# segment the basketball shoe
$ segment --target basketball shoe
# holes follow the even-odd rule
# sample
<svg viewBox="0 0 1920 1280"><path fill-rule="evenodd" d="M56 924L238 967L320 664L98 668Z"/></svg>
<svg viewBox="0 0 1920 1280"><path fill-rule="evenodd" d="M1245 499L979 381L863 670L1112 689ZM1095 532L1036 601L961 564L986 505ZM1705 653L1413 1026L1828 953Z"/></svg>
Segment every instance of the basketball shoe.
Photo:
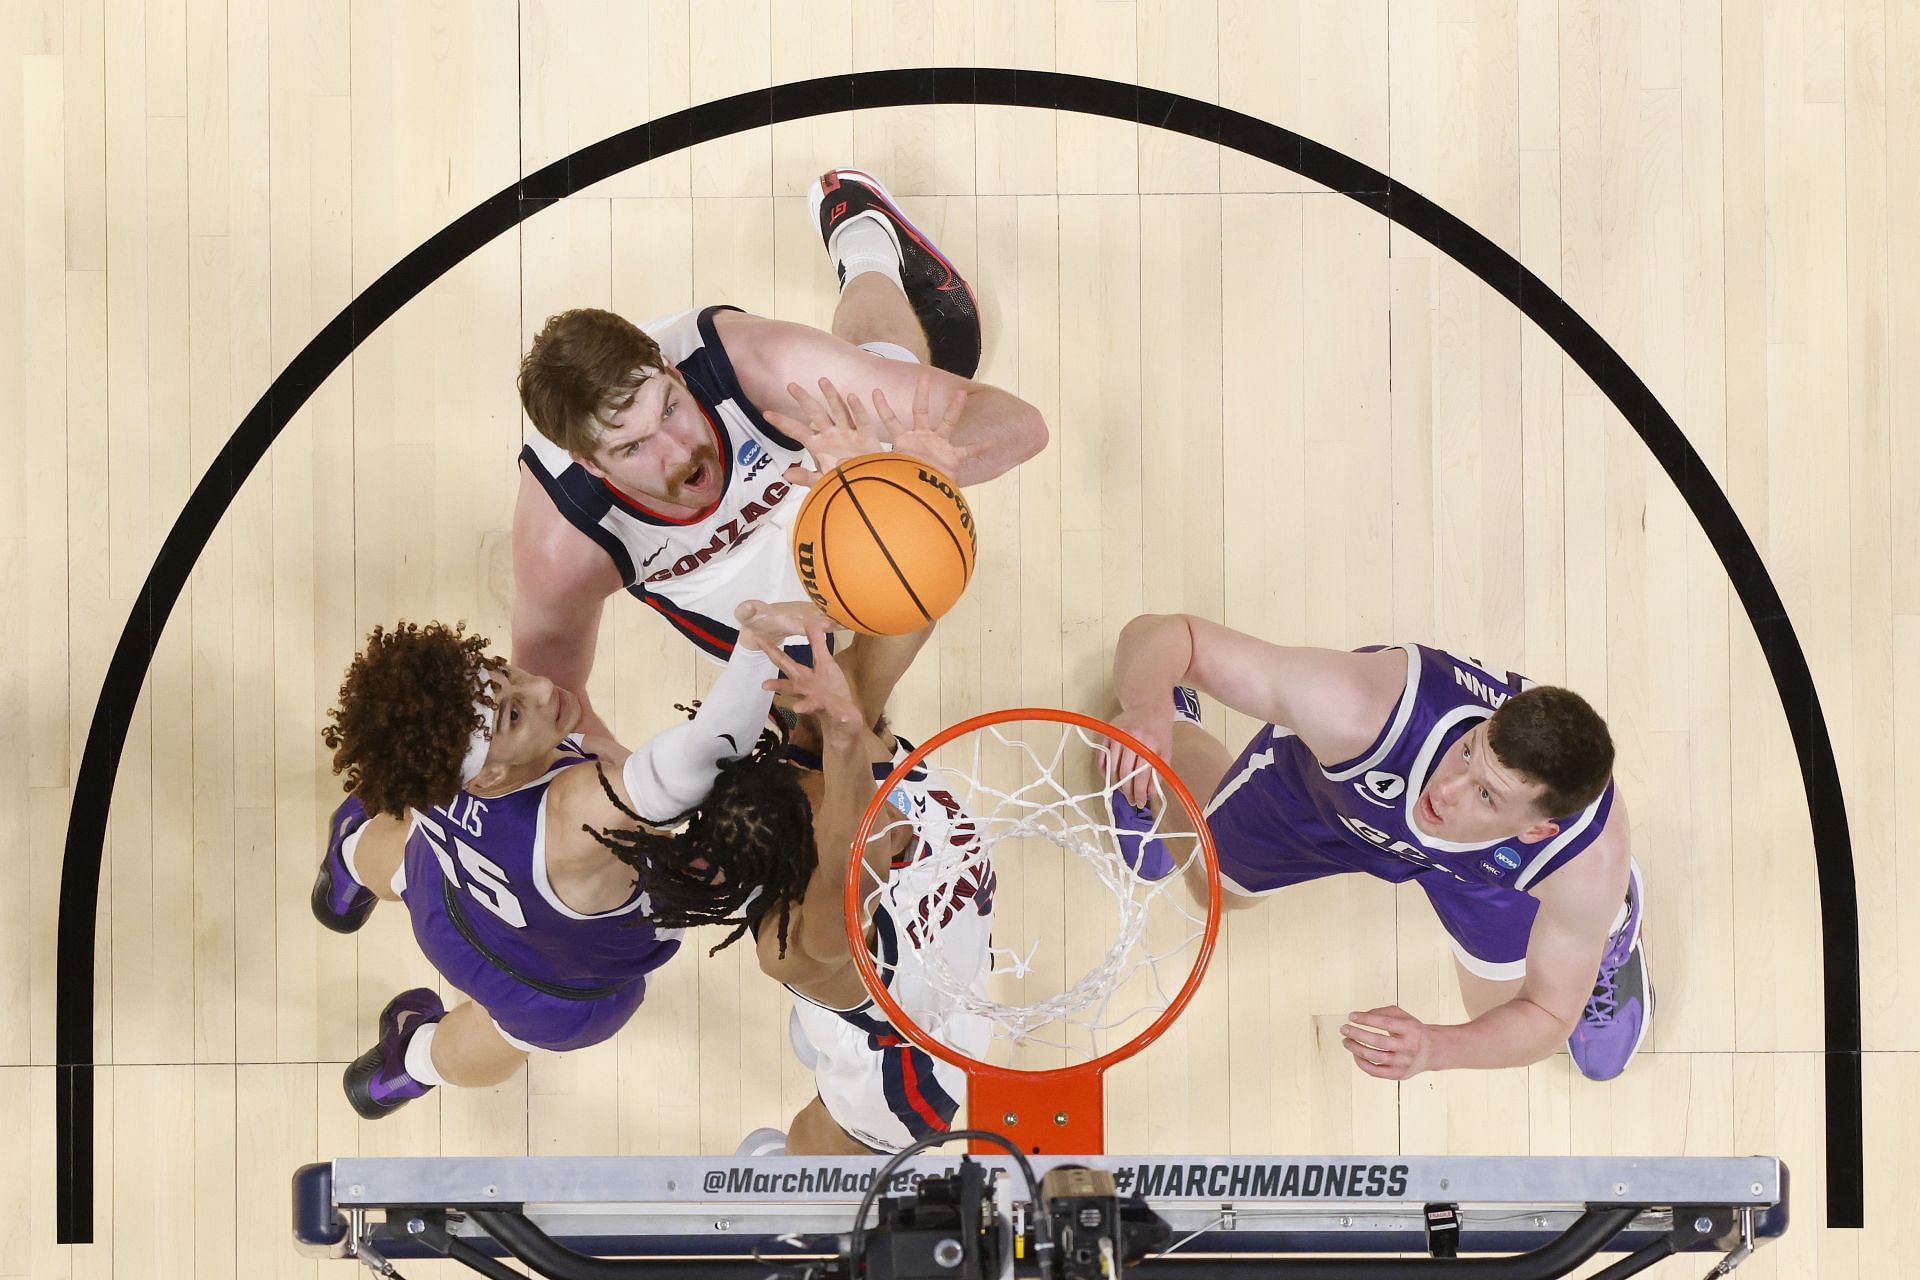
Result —
<svg viewBox="0 0 1920 1280"><path fill-rule="evenodd" d="M1159 881L1173 871L1172 854L1161 839L1145 836L1154 826L1154 815L1148 807L1132 805L1117 787L1108 794L1110 811L1113 815L1117 841L1127 865L1144 880ZM1172 692L1175 720L1198 726L1202 724L1196 691L1188 687L1176 685Z"/></svg>
<svg viewBox="0 0 1920 1280"><path fill-rule="evenodd" d="M890 237L899 259L902 287L925 333L933 366L969 379L979 368L982 346L978 303L969 285L946 256L904 216L882 184L872 176L855 169L833 169L822 175L809 189L808 203L844 288L846 271L834 249L835 234L856 218L871 217Z"/></svg>
<svg viewBox="0 0 1920 1280"><path fill-rule="evenodd" d="M417 988L400 993L385 1006L379 1018L380 1037L376 1044L348 1065L343 1075L343 1087L354 1110L365 1119L380 1119L435 1087L412 1078L405 1069L407 1045L413 1034L423 1026L440 1021L446 1011L436 992L428 988Z"/></svg>
<svg viewBox="0 0 1920 1280"><path fill-rule="evenodd" d="M1154 827L1154 815L1148 807L1134 805L1116 788L1108 794L1110 809L1113 815L1116 839L1126 864L1143 880L1156 881L1166 878L1173 870L1172 856L1162 840L1145 835Z"/></svg>
<svg viewBox="0 0 1920 1280"><path fill-rule="evenodd" d="M335 810L330 820L327 844L322 864L310 895L311 909L316 919L329 930L344 934L355 932L363 926L378 901L374 893L356 880L348 870L343 853L344 842L370 820L358 797L350 794Z"/></svg>
<svg viewBox="0 0 1920 1280"><path fill-rule="evenodd" d="M1599 976L1568 1045L1574 1061L1583 1076L1596 1081L1611 1080L1622 1073L1642 1043L1651 1023L1655 1001L1641 931L1642 883L1636 861L1630 864L1630 881L1624 908L1626 919L1616 927L1603 956Z"/></svg>

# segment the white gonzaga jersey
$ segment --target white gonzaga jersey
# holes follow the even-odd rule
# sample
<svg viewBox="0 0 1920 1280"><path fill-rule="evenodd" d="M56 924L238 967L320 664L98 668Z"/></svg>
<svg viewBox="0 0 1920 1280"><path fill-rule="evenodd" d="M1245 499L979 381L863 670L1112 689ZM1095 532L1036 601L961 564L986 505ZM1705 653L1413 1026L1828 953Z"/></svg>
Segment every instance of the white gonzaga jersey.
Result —
<svg viewBox="0 0 1920 1280"><path fill-rule="evenodd" d="M875 904L876 957L890 992L914 1021L944 1043L976 1057L986 1054L992 1029L986 1018L954 1009L927 984L924 951L936 933L944 961L977 990L989 976L994 884L990 869L981 881L940 884L923 869L930 851L972 841L975 824L949 792L932 785L924 767L916 768L888 799L908 818L918 838L894 863L888 886ZM813 1065L818 1093L831 1116L854 1139L878 1151L898 1151L916 1139L950 1128L965 1090L964 1073L918 1049L897 1032L870 1000L850 1010L832 1010L795 994L795 1021L817 1057ZM876 777L884 779L889 769L876 764ZM896 763L905 757L905 747L896 750Z"/></svg>
<svg viewBox="0 0 1920 1280"><path fill-rule="evenodd" d="M608 553L628 590L709 655L724 661L737 638L735 606L750 598L776 601L804 599L790 550L791 525L803 498L782 477L788 465L807 457L801 446L769 425L741 389L712 323L716 313L734 308L715 306L651 321L641 326L674 366L713 431L725 479L721 494L709 510L685 519L663 516L585 469L545 437L536 434L524 445L520 460L543 487L561 514Z"/></svg>

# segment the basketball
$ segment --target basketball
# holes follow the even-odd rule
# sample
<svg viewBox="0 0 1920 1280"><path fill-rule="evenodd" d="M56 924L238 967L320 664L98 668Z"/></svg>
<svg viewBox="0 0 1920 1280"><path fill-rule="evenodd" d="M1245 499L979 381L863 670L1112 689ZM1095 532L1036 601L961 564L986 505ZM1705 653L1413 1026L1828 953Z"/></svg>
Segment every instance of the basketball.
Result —
<svg viewBox="0 0 1920 1280"><path fill-rule="evenodd" d="M831 619L856 631L876 635L906 634L930 625L956 603L971 577L977 550L976 532L968 504L951 480L933 467L902 454L878 453L852 457L822 476L807 496L797 516L793 538L795 564L805 592Z"/></svg>

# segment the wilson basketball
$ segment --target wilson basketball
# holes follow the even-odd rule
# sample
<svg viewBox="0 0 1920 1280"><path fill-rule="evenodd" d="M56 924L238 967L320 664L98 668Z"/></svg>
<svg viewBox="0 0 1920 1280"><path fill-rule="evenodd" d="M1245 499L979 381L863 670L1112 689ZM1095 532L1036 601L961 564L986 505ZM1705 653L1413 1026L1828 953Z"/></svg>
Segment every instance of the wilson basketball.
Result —
<svg viewBox="0 0 1920 1280"><path fill-rule="evenodd" d="M903 454L879 453L852 457L824 475L808 494L797 516L793 539L795 563L804 590L830 618L856 631L879 635L904 634L925 627L945 613L963 593L975 564L977 538L970 510L958 487L935 468Z"/></svg>

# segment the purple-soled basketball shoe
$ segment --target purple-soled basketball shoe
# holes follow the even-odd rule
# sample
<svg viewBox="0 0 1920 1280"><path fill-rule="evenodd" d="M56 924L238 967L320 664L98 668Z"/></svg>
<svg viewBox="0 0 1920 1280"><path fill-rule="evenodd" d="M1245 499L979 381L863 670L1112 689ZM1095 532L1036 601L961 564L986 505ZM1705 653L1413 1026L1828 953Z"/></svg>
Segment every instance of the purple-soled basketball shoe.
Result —
<svg viewBox="0 0 1920 1280"><path fill-rule="evenodd" d="M343 934L355 932L362 927L378 902L373 892L353 879L347 869L342 850L345 840L370 820L358 797L350 794L335 810L330 820L325 855L310 896L311 909L316 919L328 929Z"/></svg>
<svg viewBox="0 0 1920 1280"><path fill-rule="evenodd" d="M386 1005L379 1018L380 1037L376 1045L350 1063L343 1074L343 1087L354 1110L365 1119L380 1119L434 1087L410 1077L404 1067L407 1042L421 1026L441 1020L446 1011L436 992L425 987L401 992Z"/></svg>
<svg viewBox="0 0 1920 1280"><path fill-rule="evenodd" d="M969 379L978 370L982 347L980 316L977 301L969 285L946 256L904 216L882 184L871 175L855 169L833 169L822 175L809 189L809 208L830 251L834 234L843 224L864 213L874 213L893 241L900 260L902 287L925 333L933 366Z"/></svg>
<svg viewBox="0 0 1920 1280"><path fill-rule="evenodd" d="M1134 805L1116 788L1108 793L1109 807L1113 817L1117 843L1128 866L1143 880L1156 881L1166 878L1173 871L1173 857L1161 839L1148 837L1145 833L1153 829L1156 818L1150 809Z"/></svg>
<svg viewBox="0 0 1920 1280"><path fill-rule="evenodd" d="M1150 808L1133 805L1116 789L1109 793L1109 805L1117 832L1117 840L1127 865L1144 880L1157 881L1165 878L1174 868L1172 855L1162 840L1144 836L1154 826L1154 816ZM1172 695L1175 721L1202 725L1200 707L1196 693L1191 687L1175 686Z"/></svg>
<svg viewBox="0 0 1920 1280"><path fill-rule="evenodd" d="M1575 1063L1583 1075L1598 1082L1613 1079L1622 1073L1642 1043L1653 1019L1654 995L1641 934L1642 910L1642 885L1638 863L1632 863L1626 904L1628 919L1610 938L1596 983L1568 1045Z"/></svg>

